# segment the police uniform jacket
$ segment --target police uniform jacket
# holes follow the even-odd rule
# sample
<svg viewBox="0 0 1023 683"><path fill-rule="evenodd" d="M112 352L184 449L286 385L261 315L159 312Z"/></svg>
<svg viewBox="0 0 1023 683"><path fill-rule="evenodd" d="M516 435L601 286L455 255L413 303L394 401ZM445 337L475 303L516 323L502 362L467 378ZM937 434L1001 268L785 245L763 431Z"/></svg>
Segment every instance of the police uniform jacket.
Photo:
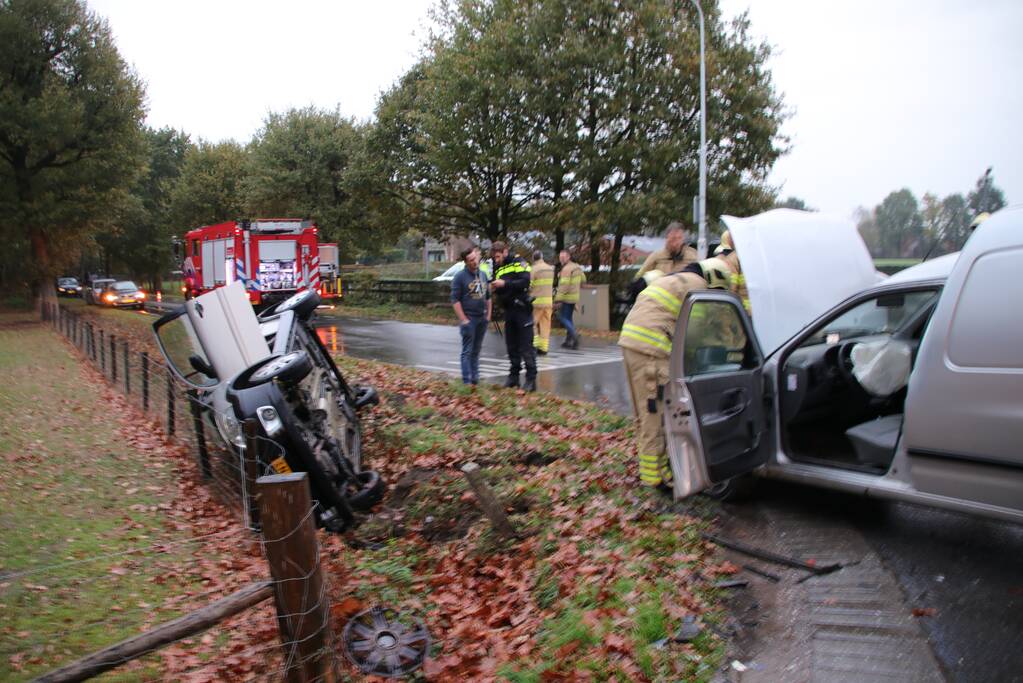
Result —
<svg viewBox="0 0 1023 683"><path fill-rule="evenodd" d="M494 275L495 280L500 279L504 281L504 286L493 291L497 300L507 311L514 306L521 306L528 307L529 303L530 274L531 268L525 260L510 253L502 265L496 268Z"/></svg>

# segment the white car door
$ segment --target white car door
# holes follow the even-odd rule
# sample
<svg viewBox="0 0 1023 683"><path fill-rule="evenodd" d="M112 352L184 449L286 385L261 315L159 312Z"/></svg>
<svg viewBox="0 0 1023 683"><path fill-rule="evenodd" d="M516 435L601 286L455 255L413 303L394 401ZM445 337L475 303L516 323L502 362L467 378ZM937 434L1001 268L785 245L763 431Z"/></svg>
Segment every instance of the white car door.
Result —
<svg viewBox="0 0 1023 683"><path fill-rule="evenodd" d="M674 492L676 499L689 496L764 464L770 456L773 441L768 433L771 427L769 396L763 370L763 357L750 320L737 297L725 291L705 290L690 293L685 300L676 328L669 368L669 382L665 389L664 421L668 453L674 476Z"/></svg>

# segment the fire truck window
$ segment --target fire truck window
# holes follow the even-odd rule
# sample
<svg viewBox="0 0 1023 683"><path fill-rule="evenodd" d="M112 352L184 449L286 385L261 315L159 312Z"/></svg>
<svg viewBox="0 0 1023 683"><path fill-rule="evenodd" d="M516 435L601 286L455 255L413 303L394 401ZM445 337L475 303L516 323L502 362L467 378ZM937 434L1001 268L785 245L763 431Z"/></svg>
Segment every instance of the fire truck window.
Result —
<svg viewBox="0 0 1023 683"><path fill-rule="evenodd" d="M197 256L199 253L199 240L192 240L190 250L189 256Z"/></svg>

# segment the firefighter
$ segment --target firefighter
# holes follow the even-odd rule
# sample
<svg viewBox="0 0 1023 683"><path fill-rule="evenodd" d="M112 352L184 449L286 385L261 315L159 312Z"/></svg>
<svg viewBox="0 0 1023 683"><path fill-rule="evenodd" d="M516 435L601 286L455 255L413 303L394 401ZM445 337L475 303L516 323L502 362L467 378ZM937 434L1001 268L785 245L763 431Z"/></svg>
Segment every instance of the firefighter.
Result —
<svg viewBox="0 0 1023 683"><path fill-rule="evenodd" d="M648 255L636 276L641 279L646 272L657 269L666 275L682 271L686 266L697 261L698 257L696 250L686 244L686 233L684 225L677 221L669 224L667 228L665 247Z"/></svg>
<svg viewBox="0 0 1023 683"><path fill-rule="evenodd" d="M729 264L733 266L733 271L730 277L730 287L740 298L748 314L751 314L751 309L745 277L741 270L737 257ZM715 256L726 257L735 252L734 244L729 231L727 230L722 234L719 247L714 252Z"/></svg>
<svg viewBox="0 0 1023 683"><path fill-rule="evenodd" d="M578 337L573 320L574 311L579 302L581 285L587 280L581 267L571 259L571 255L567 248L558 253L561 266L558 289L554 304L558 306L559 319L566 332L566 338L562 344L562 348L578 349L579 343Z"/></svg>
<svg viewBox="0 0 1023 683"><path fill-rule="evenodd" d="M530 276L530 292L533 308L534 330L533 344L537 354L544 355L548 354L553 302L553 291L554 267L544 261L542 252L538 250L533 253L533 260Z"/></svg>
<svg viewBox="0 0 1023 683"><path fill-rule="evenodd" d="M491 284L494 295L505 311L505 329L504 336L510 363L509 374L504 387L519 387L519 374L524 364L526 374L523 389L530 392L536 390L536 358L533 343L533 319L532 306L529 299L530 277L530 266L524 259L509 253L509 247L504 243L496 240L491 247L495 278Z"/></svg>
<svg viewBox="0 0 1023 683"><path fill-rule="evenodd" d="M639 433L637 448L641 483L650 486L668 486L673 476L666 456L662 420L663 386L668 382L668 366L676 323L686 296L691 291L713 288L730 288L730 274L739 271L738 260L733 252L725 257L716 257L693 264L698 267L656 278L656 268L644 274L650 283L638 296L637 300L624 322L618 343L621 347Z"/></svg>

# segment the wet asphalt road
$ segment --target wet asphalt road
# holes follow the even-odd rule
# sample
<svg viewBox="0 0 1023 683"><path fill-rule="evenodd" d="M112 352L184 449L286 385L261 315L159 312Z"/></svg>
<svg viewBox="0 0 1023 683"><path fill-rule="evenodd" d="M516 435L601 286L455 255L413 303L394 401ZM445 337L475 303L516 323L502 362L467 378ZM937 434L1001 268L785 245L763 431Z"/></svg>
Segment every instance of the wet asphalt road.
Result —
<svg viewBox="0 0 1023 683"><path fill-rule="evenodd" d="M411 366L460 378L460 339L458 329L453 326L351 318L321 314L315 323L321 337L330 349L357 357ZM631 415L632 409L619 347L610 342L583 338L578 351L561 349L563 334L552 334L549 355L538 357L538 389L564 397L595 402L621 414ZM503 384L508 372L508 363L504 340L491 324L484 341L481 353L480 381Z"/></svg>
<svg viewBox="0 0 1023 683"><path fill-rule="evenodd" d="M1023 681L1023 526L954 513L765 481L752 504L780 505L808 518L826 514L841 519L859 531L894 575L909 605L936 612L918 619L949 680L964 683ZM321 315L317 324L328 347L358 357L414 366L459 377L457 328L450 326L364 320ZM619 350L610 342L584 340L581 351L565 351L558 348L562 337L553 336L550 355L539 360L539 389L567 397L601 403L621 414L632 413ZM500 383L508 370L503 340L491 326L484 343L480 373L483 380Z"/></svg>

